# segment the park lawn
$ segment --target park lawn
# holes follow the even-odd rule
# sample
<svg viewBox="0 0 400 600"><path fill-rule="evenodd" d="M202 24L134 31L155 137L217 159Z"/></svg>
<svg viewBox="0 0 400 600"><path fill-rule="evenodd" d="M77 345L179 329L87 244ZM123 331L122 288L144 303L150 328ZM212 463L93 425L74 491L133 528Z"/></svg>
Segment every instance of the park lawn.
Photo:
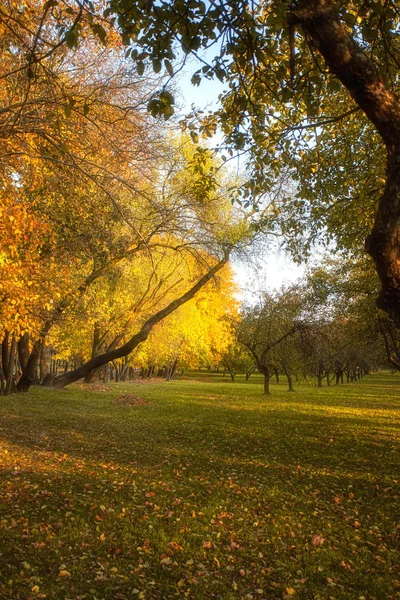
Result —
<svg viewBox="0 0 400 600"><path fill-rule="evenodd" d="M109 391L90 391L79 386L60 391L36 388L24 395L0 398L0 536L0 598L6 600L55 599L59 600L190 599L382 599L400 598L400 376L379 373L356 383L331 388L299 387L297 393L289 394L284 383L272 386L273 398L263 397L261 383L232 383L221 377L213 382L183 381L144 385L126 383L109 385ZM115 403L117 395L135 394L147 402L134 405Z"/></svg>

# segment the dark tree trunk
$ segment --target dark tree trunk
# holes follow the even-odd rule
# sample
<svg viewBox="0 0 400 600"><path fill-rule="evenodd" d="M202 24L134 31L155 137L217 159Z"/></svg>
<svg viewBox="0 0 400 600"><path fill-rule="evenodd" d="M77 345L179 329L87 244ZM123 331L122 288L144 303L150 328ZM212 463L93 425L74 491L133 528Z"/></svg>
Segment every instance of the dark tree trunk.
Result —
<svg viewBox="0 0 400 600"><path fill-rule="evenodd" d="M5 395L9 395L16 389L14 373L17 344L14 336L12 337L11 346L8 354L7 375L5 385Z"/></svg>
<svg viewBox="0 0 400 600"><path fill-rule="evenodd" d="M294 392L293 381L291 373L286 363L283 363L282 366L283 369L288 381L288 391L290 392Z"/></svg>
<svg viewBox="0 0 400 600"><path fill-rule="evenodd" d="M131 357L127 359L122 369L121 374L120 376L122 381L127 381L128 377L129 379L130 363L132 357Z"/></svg>
<svg viewBox="0 0 400 600"><path fill-rule="evenodd" d="M29 347L29 334L25 333L18 341L18 356L22 372L26 366L29 359L30 352Z"/></svg>
<svg viewBox="0 0 400 600"><path fill-rule="evenodd" d="M364 52L352 37L347 27L340 21L337 7L332 0L299 0L292 11L292 19L301 25L313 42L314 46L324 58L329 69L341 82L368 118L375 126L382 138L387 150L386 186L378 205L373 229L366 241L366 250L374 260L381 284L381 290L378 301L378 306L389 314L398 327L400 326L400 105L395 95L387 88L383 77L372 60Z"/></svg>
<svg viewBox="0 0 400 600"><path fill-rule="evenodd" d="M93 333L92 349L91 354L91 360L97 356L101 353L102 340L101 339L101 332L99 324L95 322ZM93 383L100 378L100 372L102 371L102 367L98 369L94 370L87 375L84 380L84 383Z"/></svg>
<svg viewBox="0 0 400 600"><path fill-rule="evenodd" d="M235 380L235 373L231 367L228 361L224 364L224 367L223 376L225 376L226 369L227 370L230 376L232 382L236 381Z"/></svg>
<svg viewBox="0 0 400 600"><path fill-rule="evenodd" d="M48 372L44 378L42 382L42 386L47 387L52 387L54 383L54 376L52 373Z"/></svg>
<svg viewBox="0 0 400 600"><path fill-rule="evenodd" d="M276 380L276 383L279 384L279 372L277 368L275 368L274 371L275 376Z"/></svg>
<svg viewBox="0 0 400 600"><path fill-rule="evenodd" d="M317 376L317 385L319 389L320 387L321 389L324 376L324 369L322 361L320 361L318 365Z"/></svg>
<svg viewBox="0 0 400 600"><path fill-rule="evenodd" d="M256 366L254 365L247 371L246 376L246 381L248 381L250 377L254 372L256 368Z"/></svg>
<svg viewBox="0 0 400 600"><path fill-rule="evenodd" d="M2 367L5 379L9 378L8 377L8 372L9 350L9 332L5 330L4 336L2 342Z"/></svg>
<svg viewBox="0 0 400 600"><path fill-rule="evenodd" d="M41 352L42 344L42 340L37 340L34 345L30 354L28 361L24 370L18 382L17 387L18 392L26 392L35 380L37 367L39 360Z"/></svg>
<svg viewBox="0 0 400 600"><path fill-rule="evenodd" d="M264 394L269 396L270 394L271 396L270 389L270 372L268 368L269 367L264 367L262 373L263 371L264 381Z"/></svg>

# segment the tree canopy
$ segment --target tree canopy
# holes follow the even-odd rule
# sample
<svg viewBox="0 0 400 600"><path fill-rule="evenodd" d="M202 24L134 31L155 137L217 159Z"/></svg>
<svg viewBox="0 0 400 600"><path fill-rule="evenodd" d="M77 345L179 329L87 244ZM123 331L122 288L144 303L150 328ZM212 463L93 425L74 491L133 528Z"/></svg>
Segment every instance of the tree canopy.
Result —
<svg viewBox="0 0 400 600"><path fill-rule="evenodd" d="M112 0L103 15L116 23L128 53L136 62L140 74L149 63L155 72L165 69L169 75L173 74L172 62L179 52L194 54L201 63L192 78L193 85L200 85L202 79L216 77L226 85L227 90L220 97L220 109L214 113L199 115L199 131L210 135L219 126L224 134L227 154L249 153L252 176L244 190L244 197L253 202L266 191L275 190L278 214L297 216L286 225L291 232L304 230L304 217L308 218L306 234L322 228L344 245L359 243L367 235L366 247L375 262L382 286L379 303L396 321L400 323L400 286L398 224L400 211L399 156L400 105L397 100L399 55L399 8L394 1L382 2L315 0L284 1L262 0L256 2L220 0L207 4L201 1L133 2L129 0ZM294 196L288 201L280 186L282 175L295 182ZM162 99L158 97L158 111L164 106Z"/></svg>

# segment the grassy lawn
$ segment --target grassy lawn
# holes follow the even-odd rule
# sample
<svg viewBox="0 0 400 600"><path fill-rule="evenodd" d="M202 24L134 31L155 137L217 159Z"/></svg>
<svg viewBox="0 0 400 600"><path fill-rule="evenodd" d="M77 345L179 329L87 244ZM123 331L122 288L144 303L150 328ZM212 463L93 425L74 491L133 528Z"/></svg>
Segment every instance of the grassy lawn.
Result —
<svg viewBox="0 0 400 600"><path fill-rule="evenodd" d="M78 386L61 391L34 389L26 395L0 398L0 599L104 600L189 598L202 599L383 599L400 598L400 377L383 373L346 386L326 388L300 387L295 394L286 393L286 384L272 385L273 398L262 397L260 380L230 384L227 377L209 377L210 381L181 381L151 385L113 384L107 392L87 391ZM133 405L114 402L118 395L135 394L147 402Z"/></svg>

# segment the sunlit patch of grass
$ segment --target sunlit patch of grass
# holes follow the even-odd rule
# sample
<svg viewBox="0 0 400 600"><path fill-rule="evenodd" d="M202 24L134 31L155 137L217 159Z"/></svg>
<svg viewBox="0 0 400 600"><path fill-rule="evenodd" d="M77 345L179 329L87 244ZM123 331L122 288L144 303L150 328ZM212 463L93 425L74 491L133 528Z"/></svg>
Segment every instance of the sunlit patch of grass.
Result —
<svg viewBox="0 0 400 600"><path fill-rule="evenodd" d="M216 374L207 382L179 381L156 385L114 384L109 392L95 393L77 387L60 392L36 388L26 395L0 399L1 532L0 565L0 597L9 600L51 599L100 600L191 598L248 599L265 598L342 599L400 599L400 436L400 377L380 374L349 385L321 389L299 385L296 394L286 394L286 384L272 385L273 398L263 397L261 383L231 383ZM134 393L149 403L133 406L116 405L113 400L122 393Z"/></svg>

